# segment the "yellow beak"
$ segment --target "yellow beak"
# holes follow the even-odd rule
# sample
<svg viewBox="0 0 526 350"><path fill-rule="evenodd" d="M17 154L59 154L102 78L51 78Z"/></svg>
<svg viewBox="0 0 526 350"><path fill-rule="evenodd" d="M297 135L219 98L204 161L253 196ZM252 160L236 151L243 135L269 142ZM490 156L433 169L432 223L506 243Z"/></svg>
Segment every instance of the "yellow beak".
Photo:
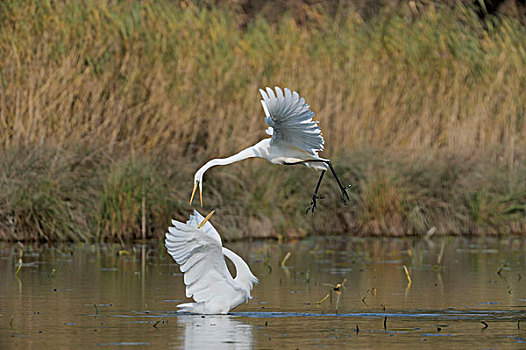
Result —
<svg viewBox="0 0 526 350"><path fill-rule="evenodd" d="M192 204L195 193L198 186L198 182L197 181L194 185L190 200L190 205ZM201 187L199 187L200 201L201 207L203 207L202 192Z"/></svg>
<svg viewBox="0 0 526 350"><path fill-rule="evenodd" d="M204 219L198 226L197 228L200 229L210 218L214 213L216 211L212 210Z"/></svg>

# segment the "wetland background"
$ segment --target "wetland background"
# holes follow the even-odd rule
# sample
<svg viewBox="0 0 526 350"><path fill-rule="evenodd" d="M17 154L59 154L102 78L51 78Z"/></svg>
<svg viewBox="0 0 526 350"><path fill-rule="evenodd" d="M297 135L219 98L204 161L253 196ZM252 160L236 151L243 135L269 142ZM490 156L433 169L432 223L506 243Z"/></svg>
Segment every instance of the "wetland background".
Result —
<svg viewBox="0 0 526 350"><path fill-rule="evenodd" d="M14 1L0 2L0 239L25 240L121 241L162 236L171 218L187 218L193 174L210 157L225 157L265 137L258 88L278 85L296 90L311 104L327 141L323 156L331 159L344 180L351 185L351 204L344 208L332 179L326 178L319 193L325 196L314 215L303 215L319 175L310 169L274 166L261 159L209 170L204 178L204 211L219 207L214 224L226 240L265 237L292 239L312 234L385 235L424 235L434 228L436 234L525 234L526 228L526 34L521 2L508 1L516 16L467 3L442 1L377 2L370 8L360 2L276 2L260 7L249 1L188 2L162 1Z"/></svg>

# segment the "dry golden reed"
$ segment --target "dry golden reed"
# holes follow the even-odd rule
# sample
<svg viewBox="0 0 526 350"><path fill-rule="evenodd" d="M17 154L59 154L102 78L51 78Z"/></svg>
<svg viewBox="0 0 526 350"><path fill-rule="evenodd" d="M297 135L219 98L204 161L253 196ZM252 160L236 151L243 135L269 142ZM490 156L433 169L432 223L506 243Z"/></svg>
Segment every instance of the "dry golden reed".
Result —
<svg viewBox="0 0 526 350"><path fill-rule="evenodd" d="M3 154L3 192L0 196L0 231L5 239L100 239L119 240L139 238L146 219L148 236L161 234L171 214L191 209L186 203L192 174L209 157L224 157L265 137L258 88L277 85L300 91L316 113L327 142L324 156L334 158L345 177L354 185L352 206L340 209L336 195L325 200L326 210L310 220L299 214L315 183L315 172L305 185L303 169L278 169L254 160L252 168L241 164L207 174L209 205L222 206L225 227L236 228L232 238L255 236L300 236L311 233L344 231L363 234L422 234L435 225L442 233L517 233L526 231L525 179L520 174L526 161L526 30L518 21L500 16L483 23L469 7L442 8L429 5L416 16L408 9L397 11L387 8L366 22L353 8L341 8L336 14L316 6L305 6L306 17L300 23L285 12L272 20L258 15L247 22L237 8L169 1L17 1L0 2L0 143ZM44 169L35 171L31 158ZM16 167L17 156L27 169ZM59 173L49 166L63 164ZM84 201L75 199L79 192Z"/></svg>
<svg viewBox="0 0 526 350"><path fill-rule="evenodd" d="M299 90L317 114L327 139L328 153L341 152L358 147L390 147L418 152L437 149L465 153L480 152L499 147L505 155L525 146L526 82L526 32L519 22L502 17L487 29L467 7L453 10L429 8L417 19L398 14L384 14L366 24L353 10L346 10L335 18L313 8L310 22L300 26L288 15L282 15L277 24L270 24L263 18L257 18L243 28L238 24L235 10L179 5L175 2L129 1L58 2L54 1L9 1L1 4L0 52L2 85L1 94L1 141L4 146L15 143L94 144L116 145L125 144L137 150L152 152L169 150L173 156L187 156L201 153L224 155L263 137L262 113L257 88L277 85Z"/></svg>

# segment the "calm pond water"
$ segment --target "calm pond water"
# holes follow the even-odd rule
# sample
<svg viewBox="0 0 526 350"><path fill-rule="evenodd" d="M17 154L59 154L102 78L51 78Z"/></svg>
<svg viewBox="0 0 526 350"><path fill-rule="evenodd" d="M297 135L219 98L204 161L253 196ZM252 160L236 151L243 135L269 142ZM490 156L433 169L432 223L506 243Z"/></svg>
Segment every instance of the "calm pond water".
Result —
<svg viewBox="0 0 526 350"><path fill-rule="evenodd" d="M493 239L437 238L432 240L396 239L364 239L337 237L315 237L301 242L282 244L271 242L248 242L224 244L244 258L261 281L253 290L253 299L223 316L180 315L175 313L176 304L185 300L182 278L177 265L166 253L161 241L127 246L74 244L52 245L32 245L0 244L0 348L107 349L171 348L180 349L243 349L390 348L526 348L526 240L522 238ZM408 268L413 283L408 283L404 265ZM23 265L16 275L21 251ZM282 267L282 261L289 251L290 255ZM345 280L344 287L333 289Z"/></svg>

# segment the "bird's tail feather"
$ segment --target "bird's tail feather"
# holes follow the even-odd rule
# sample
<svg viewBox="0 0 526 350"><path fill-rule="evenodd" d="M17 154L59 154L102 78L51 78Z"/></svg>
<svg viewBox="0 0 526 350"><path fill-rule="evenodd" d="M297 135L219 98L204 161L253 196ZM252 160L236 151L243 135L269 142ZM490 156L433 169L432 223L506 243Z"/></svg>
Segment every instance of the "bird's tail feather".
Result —
<svg viewBox="0 0 526 350"><path fill-rule="evenodd" d="M201 303L183 303L177 305L178 309L177 312L184 312L197 313L199 312L198 308L199 309Z"/></svg>

